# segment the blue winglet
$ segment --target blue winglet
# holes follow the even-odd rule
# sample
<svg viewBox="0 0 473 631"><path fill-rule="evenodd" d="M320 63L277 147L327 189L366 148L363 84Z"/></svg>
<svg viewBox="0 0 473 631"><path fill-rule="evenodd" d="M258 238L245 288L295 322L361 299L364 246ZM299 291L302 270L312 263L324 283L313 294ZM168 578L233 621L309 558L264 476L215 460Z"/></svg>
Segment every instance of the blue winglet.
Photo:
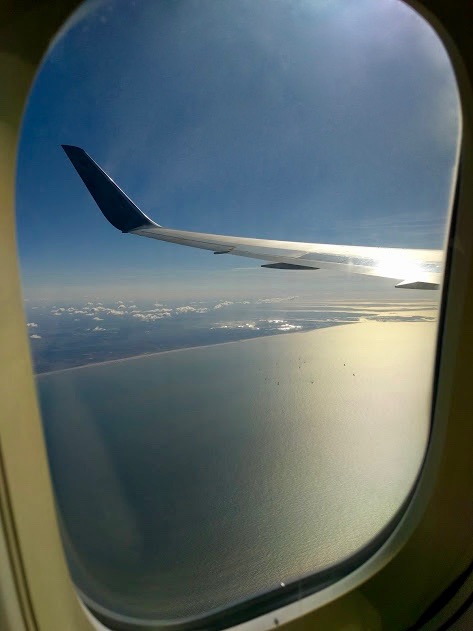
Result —
<svg viewBox="0 0 473 631"><path fill-rule="evenodd" d="M79 147L68 145L62 145L63 149L105 217L113 226L124 233L143 227L159 225L149 219L127 196L86 152Z"/></svg>

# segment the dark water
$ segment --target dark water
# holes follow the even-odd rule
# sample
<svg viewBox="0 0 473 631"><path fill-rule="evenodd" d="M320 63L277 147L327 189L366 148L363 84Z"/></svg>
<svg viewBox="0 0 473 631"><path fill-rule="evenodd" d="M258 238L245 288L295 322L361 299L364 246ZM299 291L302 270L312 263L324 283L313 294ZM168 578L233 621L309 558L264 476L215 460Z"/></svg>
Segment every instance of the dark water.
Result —
<svg viewBox="0 0 473 631"><path fill-rule="evenodd" d="M39 377L38 382L51 467L69 560L76 584L89 598L122 615L169 620L206 613L318 571L345 558L367 543L391 518L411 488L421 462L428 432L436 325L425 323L359 323L323 330L213 346L70 370Z"/></svg>

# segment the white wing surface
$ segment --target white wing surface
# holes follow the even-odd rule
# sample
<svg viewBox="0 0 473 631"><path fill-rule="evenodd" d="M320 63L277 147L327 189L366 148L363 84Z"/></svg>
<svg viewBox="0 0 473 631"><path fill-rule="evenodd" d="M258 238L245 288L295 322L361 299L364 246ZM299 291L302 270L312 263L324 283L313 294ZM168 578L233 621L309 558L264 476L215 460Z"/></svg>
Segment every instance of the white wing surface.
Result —
<svg viewBox="0 0 473 631"><path fill-rule="evenodd" d="M398 281L395 287L413 289L439 289L443 274L443 251L431 250L371 247L280 241L203 233L166 228L152 221L138 208L100 167L80 148L63 144L64 150L105 217L114 227L123 232L210 251L214 253L241 256L266 261L261 267L290 270L315 270L324 268L393 279Z"/></svg>

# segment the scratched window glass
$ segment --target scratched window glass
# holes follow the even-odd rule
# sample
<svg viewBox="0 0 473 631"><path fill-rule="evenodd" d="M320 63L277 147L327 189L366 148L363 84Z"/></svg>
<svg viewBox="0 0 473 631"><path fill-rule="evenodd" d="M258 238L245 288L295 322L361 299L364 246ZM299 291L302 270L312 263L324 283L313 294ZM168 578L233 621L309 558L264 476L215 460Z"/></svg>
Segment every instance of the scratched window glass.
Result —
<svg viewBox="0 0 473 631"><path fill-rule="evenodd" d="M51 44L35 82L24 118L17 174L17 215L26 319L63 542L72 577L85 604L106 622L149 626L205 619L216 628L230 610L235 622L295 600L346 574L372 555L392 532L410 499L427 448L446 243L455 184L461 121L457 88L449 59L435 32L411 8L395 0L149 1L99 0L82 4Z"/></svg>

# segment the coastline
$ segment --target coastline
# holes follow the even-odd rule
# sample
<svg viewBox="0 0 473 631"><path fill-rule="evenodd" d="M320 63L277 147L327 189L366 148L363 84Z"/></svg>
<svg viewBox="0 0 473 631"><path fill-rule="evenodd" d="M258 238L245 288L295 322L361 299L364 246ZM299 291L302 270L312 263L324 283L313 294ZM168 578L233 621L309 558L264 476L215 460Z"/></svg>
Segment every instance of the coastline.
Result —
<svg viewBox="0 0 473 631"><path fill-rule="evenodd" d="M139 354L126 357L103 361L91 362L77 366L75 366L38 373L34 373L34 378L38 379L45 376L97 366L103 366L131 360L142 359L142 358L194 350L238 344L246 342L252 342L273 337L277 338L297 335L310 334L314 332L337 327L358 324L359 322L345 322L343 323L334 323L330 326L317 328L307 331L292 331L262 335L258 337L246 338L239 340L232 340L210 344L198 345Z"/></svg>
<svg viewBox="0 0 473 631"><path fill-rule="evenodd" d="M91 362L77 366L73 366L34 374L35 380L45 376L88 368L95 366L101 366L139 359L195 350L260 341L269 338L286 338L290 336L310 335L318 332L351 326L355 324L382 324L386 326L387 322L378 322L374 320L361 320L341 323L333 323L329 326L320 327L309 330L281 332L249 338L192 346L156 351L103 361ZM437 325L438 321L419 321L417 322L403 322L403 327L407 324L433 324ZM388 324L400 324L397 321Z"/></svg>

